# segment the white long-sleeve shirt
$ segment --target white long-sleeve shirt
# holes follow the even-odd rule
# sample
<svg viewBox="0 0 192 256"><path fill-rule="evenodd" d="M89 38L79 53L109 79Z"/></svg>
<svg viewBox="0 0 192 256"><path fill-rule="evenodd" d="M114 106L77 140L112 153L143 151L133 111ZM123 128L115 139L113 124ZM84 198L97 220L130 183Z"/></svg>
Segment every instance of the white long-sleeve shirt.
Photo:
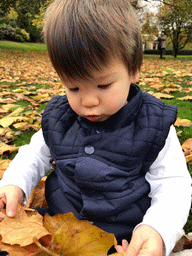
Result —
<svg viewBox="0 0 192 256"><path fill-rule="evenodd" d="M187 220L191 204L191 178L187 169L185 158L178 140L174 126L172 125L164 147L160 152L157 158L150 168L145 177L149 183L151 189L149 195L152 199L151 205L144 216L143 221L138 225L148 225L154 228L161 236L165 244L166 256L170 254L181 231ZM3 178L0 182L0 187L7 185L15 185L21 188L24 192L26 196L25 203L26 203L31 192L39 182L41 178L45 176L52 167L50 163L51 155L49 149L44 140L42 130L41 130L32 136L30 144L21 147L18 153L4 174Z"/></svg>

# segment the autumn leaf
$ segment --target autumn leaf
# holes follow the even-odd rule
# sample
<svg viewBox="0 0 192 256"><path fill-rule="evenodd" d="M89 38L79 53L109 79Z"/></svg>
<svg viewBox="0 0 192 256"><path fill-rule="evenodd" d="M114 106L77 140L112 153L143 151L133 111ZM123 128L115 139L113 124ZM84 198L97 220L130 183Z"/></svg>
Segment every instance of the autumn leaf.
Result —
<svg viewBox="0 0 192 256"><path fill-rule="evenodd" d="M45 237L45 238L48 242L49 243L51 239L51 236L44 226L42 225L43 221L43 217L39 214L36 213L31 215L32 214L27 214L27 212L21 207L19 208L17 212L15 217L14 218L10 218L6 216L2 222L0 222L0 228L1 242L4 243L11 245L15 245L16 244L21 246L22 247L27 246L33 243L33 237L37 237L37 239L39 239Z"/></svg>
<svg viewBox="0 0 192 256"><path fill-rule="evenodd" d="M190 127L192 124L190 120L186 119L182 119L178 117L175 123L174 122L174 126L180 127L178 126Z"/></svg>
<svg viewBox="0 0 192 256"><path fill-rule="evenodd" d="M37 131L39 130L39 125L33 125L27 122L20 122L22 123L17 123L12 125L17 129L21 129L19 130L25 131L29 129L30 127Z"/></svg>
<svg viewBox="0 0 192 256"><path fill-rule="evenodd" d="M176 244L173 250L173 252L178 252L188 249L192 249L192 237L189 233L189 235L183 235Z"/></svg>
<svg viewBox="0 0 192 256"><path fill-rule="evenodd" d="M8 104L14 103L18 102L17 101L11 98L7 98L3 99L0 99L0 104L5 104L10 103Z"/></svg>
<svg viewBox="0 0 192 256"><path fill-rule="evenodd" d="M31 193L29 197L28 202L26 206L26 208L33 208L35 209L37 207L47 207L47 203L45 197L45 182L47 177L43 177L36 187L35 188Z"/></svg>
<svg viewBox="0 0 192 256"><path fill-rule="evenodd" d="M190 155L188 155L185 157L186 159L187 164L188 162L192 161L192 154Z"/></svg>
<svg viewBox="0 0 192 256"><path fill-rule="evenodd" d="M159 99L163 98L168 99L174 98L174 96L168 94L162 93L155 93L152 95Z"/></svg>
<svg viewBox="0 0 192 256"><path fill-rule="evenodd" d="M1 142L0 147L0 155L3 155L3 153L9 151L10 153L19 149L21 147L8 146L10 145L8 145L3 142Z"/></svg>
<svg viewBox="0 0 192 256"><path fill-rule="evenodd" d="M0 160L0 178L1 180L5 171L9 166L9 165L11 162L11 160L7 159L2 159L4 160Z"/></svg>
<svg viewBox="0 0 192 256"><path fill-rule="evenodd" d="M187 97L177 98L179 100L192 100L192 96L185 96Z"/></svg>
<svg viewBox="0 0 192 256"><path fill-rule="evenodd" d="M47 214L45 215L44 220L44 225L47 229L53 236L54 232L54 238L51 247L51 251L55 252L59 255L77 256L80 255L88 256L95 255L106 256L108 251L112 246L117 244L114 234L110 234L91 224L87 221L77 220L73 213L68 213L61 215L61 214L51 217Z"/></svg>

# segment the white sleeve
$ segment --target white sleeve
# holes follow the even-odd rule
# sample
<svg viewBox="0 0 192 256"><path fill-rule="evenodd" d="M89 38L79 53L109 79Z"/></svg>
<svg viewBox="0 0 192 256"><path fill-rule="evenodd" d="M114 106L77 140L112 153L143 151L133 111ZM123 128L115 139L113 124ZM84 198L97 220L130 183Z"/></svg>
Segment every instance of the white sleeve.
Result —
<svg viewBox="0 0 192 256"><path fill-rule="evenodd" d="M165 245L166 256L168 256L172 250L187 220L191 204L191 177L188 171L184 155L178 139L176 133L174 126L171 127L164 148L160 152L155 162L151 166L149 171L146 175L146 179L150 185L150 192L148 196L152 198L151 206L147 211L142 222L135 229L141 224L152 226L161 236Z"/></svg>
<svg viewBox="0 0 192 256"><path fill-rule="evenodd" d="M5 172L3 177L0 181L0 187L8 185L15 185L21 188L24 192L26 197L24 204L26 204L28 200L29 196L31 192L39 182L41 178L45 176L49 170L51 170L52 166L50 162L51 157L49 149L45 143L41 129L38 132L33 135L31 139L30 144L20 147L19 151L15 158L13 159L8 168Z"/></svg>

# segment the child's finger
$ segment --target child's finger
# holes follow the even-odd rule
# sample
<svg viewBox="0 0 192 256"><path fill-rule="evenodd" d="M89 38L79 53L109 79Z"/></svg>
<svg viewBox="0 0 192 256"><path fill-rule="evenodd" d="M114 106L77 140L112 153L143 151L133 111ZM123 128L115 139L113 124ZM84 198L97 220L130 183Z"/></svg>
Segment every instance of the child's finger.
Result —
<svg viewBox="0 0 192 256"><path fill-rule="evenodd" d="M122 246L120 245L115 246L115 248L118 253L125 252L126 252L127 249L129 244L127 241L128 240L123 239L125 240L122 240Z"/></svg>
<svg viewBox="0 0 192 256"><path fill-rule="evenodd" d="M129 244L127 241L128 240L123 239L125 240L122 240L122 246L125 252L128 248Z"/></svg>
<svg viewBox="0 0 192 256"><path fill-rule="evenodd" d="M13 193L12 195L11 191L7 196L7 200L5 201L7 201L6 208L6 215L9 217L14 217L16 213L18 204L18 198L16 195L15 198Z"/></svg>
<svg viewBox="0 0 192 256"><path fill-rule="evenodd" d="M115 248L117 252L118 253L125 252L124 248L122 247L124 246L118 245L116 246L115 247Z"/></svg>

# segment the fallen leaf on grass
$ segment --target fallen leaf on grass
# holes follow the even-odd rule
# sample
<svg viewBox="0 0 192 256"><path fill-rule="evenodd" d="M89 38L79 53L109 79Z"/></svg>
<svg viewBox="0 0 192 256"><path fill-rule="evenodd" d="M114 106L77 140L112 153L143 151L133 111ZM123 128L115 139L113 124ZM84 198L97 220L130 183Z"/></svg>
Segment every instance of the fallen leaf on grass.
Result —
<svg viewBox="0 0 192 256"><path fill-rule="evenodd" d="M13 103L16 103L17 101L11 98L8 98L4 99L0 99L0 104L4 104L11 103L9 104Z"/></svg>
<svg viewBox="0 0 192 256"><path fill-rule="evenodd" d="M3 155L3 153L9 151L11 153L14 151L18 150L20 147L18 147L10 146L6 144L3 142L1 142L0 147L0 155Z"/></svg>
<svg viewBox="0 0 192 256"><path fill-rule="evenodd" d="M25 131L29 129L30 127L37 131L39 130L39 126L37 125L33 125L27 122L20 122L22 123L17 123L13 125L15 128L20 130Z"/></svg>
<svg viewBox="0 0 192 256"><path fill-rule="evenodd" d="M178 91L178 89L174 88L167 88L162 91L168 93Z"/></svg>
<svg viewBox="0 0 192 256"><path fill-rule="evenodd" d="M184 96L186 97L178 98L176 99L180 100L192 100L192 96Z"/></svg>
<svg viewBox="0 0 192 256"><path fill-rule="evenodd" d="M14 123L18 121L28 121L28 118L27 118L23 116L8 116L10 115L6 116L1 119L0 120L0 125L5 128L8 127Z"/></svg>
<svg viewBox="0 0 192 256"><path fill-rule="evenodd" d="M186 119L182 119L178 117L175 123L173 124L178 127L180 126L189 127L190 127L192 123L191 122L190 120Z"/></svg>
<svg viewBox="0 0 192 256"><path fill-rule="evenodd" d="M190 138L186 140L182 145L182 149L183 149L186 160L187 163L191 161L192 161L192 138Z"/></svg>
<svg viewBox="0 0 192 256"><path fill-rule="evenodd" d="M155 93L152 95L159 99L163 98L168 99L174 98L174 96L168 94L162 93Z"/></svg>
<svg viewBox="0 0 192 256"><path fill-rule="evenodd" d="M189 150L190 151L192 152L192 138L187 139L182 145L182 149L184 150L184 152Z"/></svg>

